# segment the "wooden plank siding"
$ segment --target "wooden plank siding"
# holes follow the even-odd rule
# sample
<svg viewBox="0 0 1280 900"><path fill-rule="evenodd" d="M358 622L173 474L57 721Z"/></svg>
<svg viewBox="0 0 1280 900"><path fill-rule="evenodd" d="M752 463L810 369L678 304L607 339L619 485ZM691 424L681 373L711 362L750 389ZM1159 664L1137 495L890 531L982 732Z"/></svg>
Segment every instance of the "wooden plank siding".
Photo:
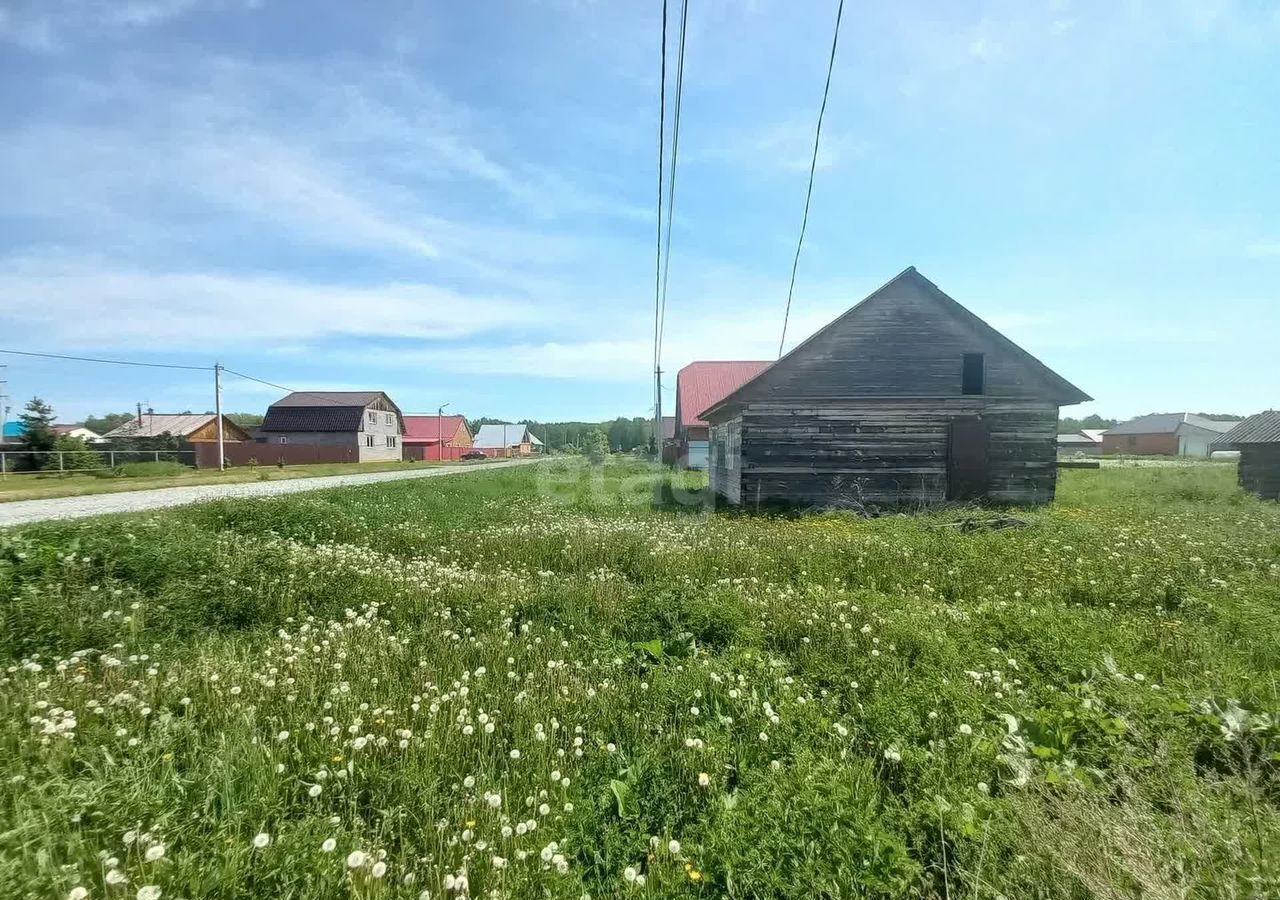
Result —
<svg viewBox="0 0 1280 900"><path fill-rule="evenodd" d="M713 427L712 490L734 504L827 503L841 499L884 504L933 503L947 500L948 444L951 419L978 414L990 429L988 498L1002 502L1041 503L1053 500L1056 480L1057 407L1043 401L974 397L945 400L878 400L830 402L822 405L751 403L738 416Z"/></svg>
<svg viewBox="0 0 1280 900"><path fill-rule="evenodd" d="M716 462L711 474L713 491L731 502L744 504L838 505L852 501L880 504L922 504L976 498L1023 504L1046 503L1055 497L1058 407L1090 398L949 297L910 267L702 415L711 424Z"/></svg>
<svg viewBox="0 0 1280 900"><path fill-rule="evenodd" d="M1264 499L1280 500L1280 442L1266 444L1247 444L1240 447L1238 478L1242 488Z"/></svg>
<svg viewBox="0 0 1280 900"><path fill-rule="evenodd" d="M708 469L713 490L730 502L736 504L741 503L740 485L741 417L711 427Z"/></svg>
<svg viewBox="0 0 1280 900"><path fill-rule="evenodd" d="M1021 350L987 326L975 328L974 318L953 301L943 304L915 280L899 278L810 339L737 393L743 401L784 398L788 401L891 397L948 398L962 395L962 361L965 353L984 353L984 396L1047 399L1060 389L1050 381L1051 374Z"/></svg>
<svg viewBox="0 0 1280 900"><path fill-rule="evenodd" d="M207 423L186 436L185 440L192 443L201 442L217 442L217 421L214 417ZM242 428L238 426L224 415L223 420L223 439L225 443L234 441L238 442L251 440L251 436Z"/></svg>

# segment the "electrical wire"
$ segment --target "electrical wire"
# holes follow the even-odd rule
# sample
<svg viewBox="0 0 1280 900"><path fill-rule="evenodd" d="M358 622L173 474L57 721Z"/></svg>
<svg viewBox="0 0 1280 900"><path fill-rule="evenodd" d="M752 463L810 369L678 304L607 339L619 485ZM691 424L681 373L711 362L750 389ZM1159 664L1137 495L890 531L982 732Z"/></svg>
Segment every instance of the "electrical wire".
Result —
<svg viewBox="0 0 1280 900"><path fill-rule="evenodd" d="M0 349L0 353L34 357L126 366L204 371L213 371L213 366L199 366L172 364L151 363L132 361L82 357L61 354L5 349Z"/></svg>
<svg viewBox="0 0 1280 900"><path fill-rule="evenodd" d="M687 27L688 0L683 0L682 5L680 37L678 47L678 55L673 118L671 162L668 178L666 237L662 255L663 268L656 354L659 366L661 361L661 354L665 328L665 310L667 303L667 291L670 257L670 248L678 158L678 151L683 85L683 80Z"/></svg>
<svg viewBox="0 0 1280 900"><path fill-rule="evenodd" d="M237 371L222 367L224 373L278 389L293 394L304 396L313 397L326 403L338 406L347 406L351 404L327 396L323 393L310 391L300 391Z"/></svg>
<svg viewBox="0 0 1280 900"><path fill-rule="evenodd" d="M821 130L829 93L836 54L844 0L839 0L825 84L815 132L815 138L800 232L791 272L778 355L782 357L799 260L806 232L820 143Z"/></svg>
<svg viewBox="0 0 1280 900"><path fill-rule="evenodd" d="M659 127L659 145L657 175L657 200L655 266L655 301L653 375L655 380L654 397L656 418L661 405L659 360L660 324L661 320L660 305L661 290L663 210L665 138L665 91L668 5L667 0L663 0L661 30L660 108ZM655 425L655 440L661 440L657 435L657 425Z"/></svg>

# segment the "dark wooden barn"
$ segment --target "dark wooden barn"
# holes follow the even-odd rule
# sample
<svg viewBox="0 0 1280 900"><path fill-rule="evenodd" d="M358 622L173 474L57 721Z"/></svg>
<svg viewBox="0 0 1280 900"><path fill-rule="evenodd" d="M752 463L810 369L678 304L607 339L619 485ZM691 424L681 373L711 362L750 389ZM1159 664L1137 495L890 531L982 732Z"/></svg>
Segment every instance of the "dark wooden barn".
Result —
<svg viewBox="0 0 1280 900"><path fill-rule="evenodd" d="M1265 499L1280 500L1280 410L1270 410L1249 417L1230 430L1213 444L1212 450L1236 450L1240 452L1238 479L1242 488Z"/></svg>
<svg viewBox="0 0 1280 900"><path fill-rule="evenodd" d="M909 268L701 415L711 424L710 473L713 492L733 504L839 505L848 503L907 504L979 499L1028 504L1052 501L1056 482L1056 443L1059 407L1092 399L956 302L913 268Z"/></svg>

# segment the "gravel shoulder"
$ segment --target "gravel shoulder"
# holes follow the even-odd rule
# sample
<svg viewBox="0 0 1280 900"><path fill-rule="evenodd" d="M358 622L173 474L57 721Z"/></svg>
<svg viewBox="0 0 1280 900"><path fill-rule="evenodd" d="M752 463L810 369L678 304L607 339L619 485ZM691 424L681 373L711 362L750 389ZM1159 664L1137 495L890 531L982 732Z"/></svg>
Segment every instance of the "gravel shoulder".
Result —
<svg viewBox="0 0 1280 900"><path fill-rule="evenodd" d="M272 496L341 487L357 486L402 480L463 475L474 472L537 463L537 458L475 464L457 468L435 467L418 470L312 477L286 480L218 485L198 485L93 495L0 503L0 528L49 520L81 518L114 513L139 512L229 498Z"/></svg>

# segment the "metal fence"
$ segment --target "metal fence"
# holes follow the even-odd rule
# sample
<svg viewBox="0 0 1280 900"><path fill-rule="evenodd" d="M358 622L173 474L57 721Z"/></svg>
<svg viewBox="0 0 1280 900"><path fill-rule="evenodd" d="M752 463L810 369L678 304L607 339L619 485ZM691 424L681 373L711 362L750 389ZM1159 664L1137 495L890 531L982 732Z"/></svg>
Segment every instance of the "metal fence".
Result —
<svg viewBox="0 0 1280 900"><path fill-rule="evenodd" d="M119 450L103 449L78 451L0 451L0 477L32 475L39 476L110 471L129 462L177 462L186 466L195 466L195 452L191 450Z"/></svg>

